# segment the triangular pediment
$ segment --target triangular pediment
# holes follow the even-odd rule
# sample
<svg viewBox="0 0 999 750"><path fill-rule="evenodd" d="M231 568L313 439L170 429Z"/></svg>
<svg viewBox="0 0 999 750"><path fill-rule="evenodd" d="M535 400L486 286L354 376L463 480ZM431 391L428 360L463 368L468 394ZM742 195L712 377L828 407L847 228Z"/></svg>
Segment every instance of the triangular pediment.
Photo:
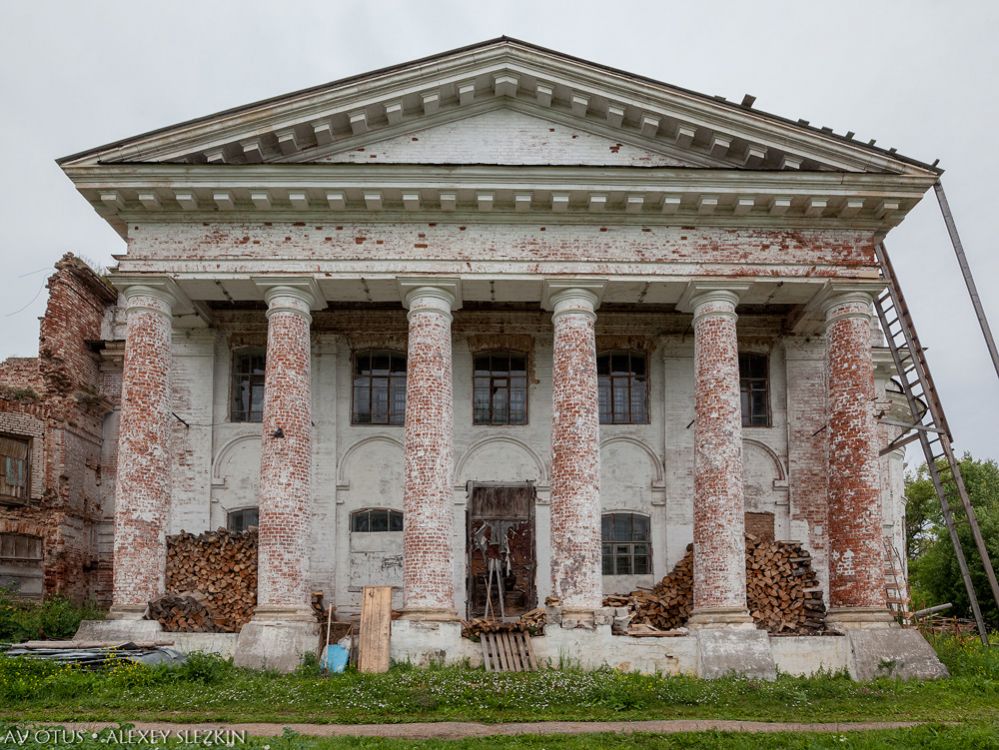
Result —
<svg viewBox="0 0 999 750"><path fill-rule="evenodd" d="M483 136L466 155L464 163L607 164L638 166L689 166L733 169L862 172L926 175L931 169L914 160L836 134L728 102L612 69L506 37L249 105L118 142L59 160L63 167L123 163L237 164L353 161L366 152L369 162L392 158L402 163L417 161L417 152L426 163L450 164L458 160L458 140L491 122L501 123L500 132ZM555 129L550 139L528 115L541 111ZM528 129L528 142L518 145L513 140L519 122ZM575 134L577 143L562 144L564 133ZM372 159L370 149L387 153Z"/></svg>
<svg viewBox="0 0 999 750"><path fill-rule="evenodd" d="M419 127L386 139L343 148L314 149L299 156L297 162L349 164L455 164L608 166L627 167L675 167L704 166L702 161L684 160L668 153L666 148L653 149L646 143L634 144L583 129L577 121L567 123L537 116L506 107L497 107L483 113L428 127Z"/></svg>

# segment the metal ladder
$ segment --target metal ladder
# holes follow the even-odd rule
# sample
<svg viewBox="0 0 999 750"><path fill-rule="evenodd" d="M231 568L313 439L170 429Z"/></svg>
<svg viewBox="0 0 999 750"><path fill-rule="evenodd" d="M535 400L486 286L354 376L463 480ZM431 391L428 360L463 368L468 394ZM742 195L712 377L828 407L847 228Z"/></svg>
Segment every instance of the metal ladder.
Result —
<svg viewBox="0 0 999 750"><path fill-rule="evenodd" d="M988 646L988 634L955 524L945 482L950 477L963 508L994 597L999 606L999 585L952 446L952 436L910 314L883 242L875 248L886 290L875 300L875 307L911 413L911 423L899 423L885 419L881 421L905 428L905 432L882 451L882 455L917 440L921 444L927 467L941 505L942 514L952 542L982 642Z"/></svg>

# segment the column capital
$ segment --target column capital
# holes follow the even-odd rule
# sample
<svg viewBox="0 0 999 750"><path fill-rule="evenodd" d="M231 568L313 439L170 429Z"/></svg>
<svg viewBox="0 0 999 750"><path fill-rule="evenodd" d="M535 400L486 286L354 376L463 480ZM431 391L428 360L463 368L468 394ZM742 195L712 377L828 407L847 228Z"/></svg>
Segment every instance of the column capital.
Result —
<svg viewBox="0 0 999 750"><path fill-rule="evenodd" d="M296 313L311 321L310 311L319 310L325 308L325 299L315 279L311 277L255 277L251 280L263 293L264 299L268 306L267 317L278 311Z"/></svg>
<svg viewBox="0 0 999 750"><path fill-rule="evenodd" d="M697 308L709 303L716 303L723 308L730 305L729 312L734 313L741 296L750 289L750 284L743 282L716 280L710 281L690 281L676 304L677 311L698 314Z"/></svg>
<svg viewBox="0 0 999 750"><path fill-rule="evenodd" d="M858 318L870 321L873 314L871 308L874 294L869 289L847 289L833 289L826 299L822 303L826 326L838 320L852 318Z"/></svg>
<svg viewBox="0 0 999 750"><path fill-rule="evenodd" d="M174 280L166 277L119 276L112 278L112 283L121 293L125 301L126 313L136 310L147 310L171 317L175 313L193 312L193 306Z"/></svg>
<svg viewBox="0 0 999 750"><path fill-rule="evenodd" d="M456 278L414 277L397 279L404 307L412 312L416 310L434 312L446 315L450 318L452 311L461 307L461 291L460 280Z"/></svg>
<svg viewBox="0 0 999 750"><path fill-rule="evenodd" d="M595 310L599 307L606 285L606 281L601 279L558 279L556 280L546 280L544 284L542 305L545 309L553 312L553 318L569 313L575 313L595 317Z"/></svg>

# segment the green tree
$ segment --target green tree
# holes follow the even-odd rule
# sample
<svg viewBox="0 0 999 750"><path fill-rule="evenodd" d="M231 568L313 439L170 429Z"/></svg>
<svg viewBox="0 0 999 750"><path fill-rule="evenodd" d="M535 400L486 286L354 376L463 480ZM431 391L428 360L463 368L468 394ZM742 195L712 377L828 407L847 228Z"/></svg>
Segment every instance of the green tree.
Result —
<svg viewBox="0 0 999 750"><path fill-rule="evenodd" d="M914 591L931 604L950 602L954 605L953 614L964 617L972 617L969 600L948 531L944 523L934 488L927 467L923 464L915 474L906 477L906 532L910 562L910 582ZM960 462L961 472L993 563L999 562L999 465L993 460L976 460L966 453ZM960 539L983 614L992 629L999 629L999 608L993 598L983 564L977 552L968 522L949 471L943 471L945 488Z"/></svg>

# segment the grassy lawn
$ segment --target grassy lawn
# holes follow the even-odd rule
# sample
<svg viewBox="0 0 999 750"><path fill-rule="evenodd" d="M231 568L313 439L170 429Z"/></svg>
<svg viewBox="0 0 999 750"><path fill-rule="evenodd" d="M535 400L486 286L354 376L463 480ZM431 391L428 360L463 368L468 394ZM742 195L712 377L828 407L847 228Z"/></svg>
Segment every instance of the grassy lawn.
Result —
<svg viewBox="0 0 999 750"><path fill-rule="evenodd" d="M375 723L454 720L478 721L607 720L709 718L775 721L914 721L999 723L999 648L985 649L975 641L940 637L934 644L953 674L949 679L923 682L886 679L859 684L842 675L801 678L783 676L771 683L732 678L713 681L601 671L548 670L534 673L500 674L456 667L425 669L397 666L385 675L364 675L353 672L331 677L319 677L312 668L287 676L239 669L218 657L195 655L179 668L126 665L94 672L37 661L0 657L0 719L62 721L78 720Z"/></svg>
<svg viewBox="0 0 999 750"><path fill-rule="evenodd" d="M762 735L745 733L701 732L682 734L637 734L527 735L447 740L409 740L374 738L310 738L290 732L279 738L247 738L243 741L236 740L229 746L277 750L481 750L579 750L593 748L604 750L674 750L698 748L715 748L719 750L757 750L761 747L791 750L816 750L830 748L874 750L910 750L914 748L933 750L985 750L999 747L999 726L959 726L927 725L910 729L880 731L825 733L778 733ZM96 737L65 735L61 745L57 729L50 735L28 733L25 742L14 741L15 746L32 748L62 746L94 750L109 746L107 731ZM191 747L175 739L170 742L158 742L156 746ZM8 729L0 724L0 747Z"/></svg>

